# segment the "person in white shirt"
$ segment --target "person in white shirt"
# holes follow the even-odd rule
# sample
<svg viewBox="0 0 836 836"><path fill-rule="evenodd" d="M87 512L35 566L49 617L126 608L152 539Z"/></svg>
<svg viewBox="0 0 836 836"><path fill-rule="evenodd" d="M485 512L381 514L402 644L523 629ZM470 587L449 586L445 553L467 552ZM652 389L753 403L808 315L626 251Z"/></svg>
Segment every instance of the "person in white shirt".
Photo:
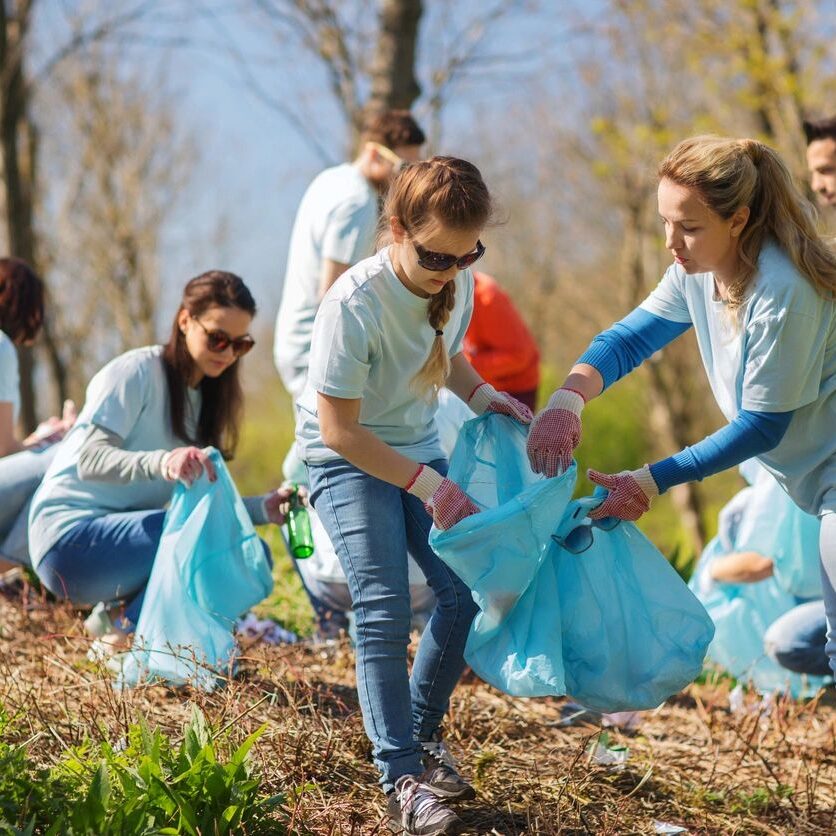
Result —
<svg viewBox="0 0 836 836"><path fill-rule="evenodd" d="M361 136L359 153L354 161L326 169L312 181L302 199L296 214L291 237L280 307L276 322L274 345L274 362L284 385L295 401L301 395L306 379L314 319L321 300L339 276L355 263L373 253L381 194L404 163L418 160L426 136L407 110L392 110L371 116Z"/></svg>
<svg viewBox="0 0 836 836"><path fill-rule="evenodd" d="M476 608L468 589L428 546L429 527L449 528L480 509L446 474L447 468L435 420L438 390L445 385L477 413L501 412L524 424L531 420L530 409L486 383L468 362L461 348L472 310L473 277L469 267L486 252L480 237L491 216L491 197L475 165L452 157L436 157L407 166L390 186L384 212L392 243L343 274L324 298L315 318L308 380L300 400L296 436L301 458L308 466L312 502L335 549L349 584L356 621L357 686L363 717L392 817L407 835L457 833L462 821L443 801L473 797L474 790L456 771L440 737L440 724L464 665L464 646ZM436 605L420 641L410 676L407 666L410 620L408 554L414 558L435 595Z"/></svg>
<svg viewBox="0 0 836 836"><path fill-rule="evenodd" d="M40 333L44 317L44 294L42 281L27 263L18 258L0 258L0 573L21 565L30 566L27 531L29 501L57 451L56 444L71 427L75 419L75 407L72 401L66 401L61 419L54 416L40 424L36 430L22 441L18 440L16 428L20 406L20 388L17 350L19 346L31 345Z"/></svg>
<svg viewBox="0 0 836 836"><path fill-rule="evenodd" d="M76 424L64 440L32 501L29 530L32 563L43 585L58 597L83 606L120 599L126 602L123 616L103 641L112 647L122 644L137 623L144 593L162 535L167 505L178 480L189 486L205 471L212 482L216 474L205 447L216 447L226 459L234 454L243 404L238 360L255 345L248 331L256 309L254 299L240 277L223 271L210 271L191 280L185 288L167 343L131 350L112 360L94 376L88 387L86 401ZM289 487L243 500L255 524L284 523Z"/></svg>

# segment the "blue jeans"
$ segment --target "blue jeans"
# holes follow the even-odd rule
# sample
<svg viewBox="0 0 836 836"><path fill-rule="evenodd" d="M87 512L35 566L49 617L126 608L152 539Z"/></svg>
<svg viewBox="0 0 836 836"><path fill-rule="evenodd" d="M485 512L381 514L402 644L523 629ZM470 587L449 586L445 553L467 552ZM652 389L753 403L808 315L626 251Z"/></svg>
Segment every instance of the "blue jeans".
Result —
<svg viewBox="0 0 836 836"><path fill-rule="evenodd" d="M46 588L56 596L82 606L121 599L127 601L122 628L132 630L138 619L145 587L151 572L162 532L165 516L164 509L116 513L81 521L71 528L43 557L35 571Z"/></svg>
<svg viewBox="0 0 836 836"><path fill-rule="evenodd" d="M78 522L44 555L36 570L41 582L56 596L82 606L92 606L99 602L126 601L126 608L117 626L129 632L135 629L165 522L165 510L146 510L110 514ZM262 545L271 567L272 559L268 545L262 540Z"/></svg>
<svg viewBox="0 0 836 836"><path fill-rule="evenodd" d="M427 541L432 522L421 501L397 487L365 474L342 459L309 466L311 500L334 546L347 579L356 619L357 636L356 659L358 693L366 732L371 741L383 788L387 793L402 774L422 774L420 741L429 740L439 727L449 704L449 698L465 666L463 653L470 626L477 609L468 587L432 552ZM407 552L416 560L436 598L436 605L421 638L410 677L406 668L411 616ZM435 469L446 474L447 462L443 460L428 463Z"/></svg>
<svg viewBox="0 0 836 836"><path fill-rule="evenodd" d="M821 521L820 548L823 595L827 623L826 648L832 674L836 678L836 486L827 493L824 501L826 510L820 517Z"/></svg>
<svg viewBox="0 0 836 836"><path fill-rule="evenodd" d="M47 469L58 450L58 444L53 444L42 450L26 450L0 458L0 557L25 566L31 566L28 545L28 516L32 497L40 484Z"/></svg>
<svg viewBox="0 0 836 836"><path fill-rule="evenodd" d="M779 664L789 670L797 673L821 676L826 676L830 673L827 655L825 649L826 626L824 604L821 599L799 605L774 621L767 630L764 636L764 645L767 653Z"/></svg>

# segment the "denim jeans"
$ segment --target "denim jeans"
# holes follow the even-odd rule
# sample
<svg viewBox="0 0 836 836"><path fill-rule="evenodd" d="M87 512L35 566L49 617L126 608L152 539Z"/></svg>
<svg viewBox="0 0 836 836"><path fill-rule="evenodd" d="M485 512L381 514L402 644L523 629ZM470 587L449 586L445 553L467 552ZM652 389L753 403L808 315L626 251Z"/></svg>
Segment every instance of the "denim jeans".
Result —
<svg viewBox="0 0 836 836"><path fill-rule="evenodd" d="M820 550L823 593L827 624L826 647L832 674L836 677L836 486L828 492L825 498L825 505L826 511L821 516Z"/></svg>
<svg viewBox="0 0 836 836"><path fill-rule="evenodd" d="M366 733L371 741L383 788L387 793L402 774L422 774L420 741L428 740L439 727L465 665L463 654L469 628L477 609L467 586L432 552L427 541L432 522L420 500L397 487L366 474L342 459L309 466L311 500L336 550L348 582L356 620L357 637L356 658L358 692ZM406 668L411 616L407 553L413 556L435 595L436 605L421 638L410 677ZM447 462L441 460L428 463L435 469L446 474Z"/></svg>
<svg viewBox="0 0 836 836"><path fill-rule="evenodd" d="M824 605L822 599L801 604L777 619L770 625L764 636L764 644L767 654L783 667L797 673L821 676L827 676L829 672L828 658L825 652L825 641L826 627Z"/></svg>
<svg viewBox="0 0 836 836"><path fill-rule="evenodd" d="M53 444L41 450L26 450L0 458L0 557L25 566L31 566L28 545L28 517L31 500L43 477L58 450L58 444Z"/></svg>
<svg viewBox="0 0 836 836"><path fill-rule="evenodd" d="M319 639L327 639L338 638L341 632L348 633L350 628L349 614L352 609L351 593L346 583L321 579L304 572L303 561L293 560L296 569L315 615L317 624L316 632ZM409 586L412 612L411 629L421 631L426 627L435 604L435 599L431 589L426 584Z"/></svg>
<svg viewBox="0 0 836 836"><path fill-rule="evenodd" d="M50 592L77 605L88 606L120 599L127 601L122 628L133 630L139 617L145 586L150 575L162 532L165 516L165 510L146 510L116 513L81 521L71 528L43 557L36 569L37 575Z"/></svg>
<svg viewBox="0 0 836 836"><path fill-rule="evenodd" d="M100 602L126 601L126 608L117 626L130 633L135 628L141 610L146 585L150 576L165 521L165 510L146 510L110 514L78 522L43 557L36 570L41 582L56 596L81 606L90 606ZM268 561L272 567L271 553L266 543L261 540Z"/></svg>

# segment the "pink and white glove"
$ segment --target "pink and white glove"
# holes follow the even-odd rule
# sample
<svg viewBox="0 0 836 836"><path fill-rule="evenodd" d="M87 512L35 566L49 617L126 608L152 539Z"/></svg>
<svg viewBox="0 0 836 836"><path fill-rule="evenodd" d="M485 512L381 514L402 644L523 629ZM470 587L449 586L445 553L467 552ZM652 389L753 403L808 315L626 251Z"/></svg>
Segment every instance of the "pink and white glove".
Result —
<svg viewBox="0 0 836 836"><path fill-rule="evenodd" d="M533 413L527 406L506 393L499 392L487 382L483 382L474 389L467 401L468 406L478 415L490 412L507 415L522 424L526 425L530 424L533 418Z"/></svg>
<svg viewBox="0 0 836 836"><path fill-rule="evenodd" d="M585 401L580 393L572 389L560 388L552 395L547 406L533 421L530 428L527 444L527 452L532 469L550 478L569 469L572 463L574 451L581 441L581 414Z"/></svg>
<svg viewBox="0 0 836 836"><path fill-rule="evenodd" d="M437 528L445 531L466 517L479 513L480 509L459 486L433 469L425 465L421 465L405 488L407 492L420 498L431 515Z"/></svg>
<svg viewBox="0 0 836 836"><path fill-rule="evenodd" d="M649 466L645 466L637 470L608 475L590 469L587 474L590 481L605 488L610 492L604 502L588 514L589 518L597 520L606 517L614 517L624 520L635 521L650 509L651 500L660 494L658 487L650 471Z"/></svg>

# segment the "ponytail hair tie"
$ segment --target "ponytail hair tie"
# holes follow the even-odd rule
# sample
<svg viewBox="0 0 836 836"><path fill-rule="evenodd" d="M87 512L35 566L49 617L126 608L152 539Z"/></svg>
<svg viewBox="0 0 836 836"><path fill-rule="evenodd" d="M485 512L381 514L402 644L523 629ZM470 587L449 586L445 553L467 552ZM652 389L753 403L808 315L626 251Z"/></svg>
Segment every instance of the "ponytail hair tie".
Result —
<svg viewBox="0 0 836 836"><path fill-rule="evenodd" d="M443 336L444 331L440 329L436 329L435 332L436 337Z"/></svg>

